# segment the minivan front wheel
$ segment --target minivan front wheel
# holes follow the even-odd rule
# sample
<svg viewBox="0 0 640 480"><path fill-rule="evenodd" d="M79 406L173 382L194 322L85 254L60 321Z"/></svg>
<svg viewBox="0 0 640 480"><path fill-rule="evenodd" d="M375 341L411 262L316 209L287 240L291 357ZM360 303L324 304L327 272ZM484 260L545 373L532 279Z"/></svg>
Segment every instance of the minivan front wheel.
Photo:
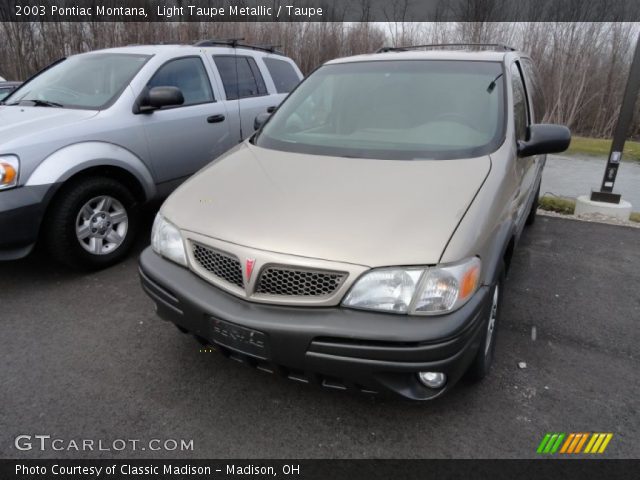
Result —
<svg viewBox="0 0 640 480"><path fill-rule="evenodd" d="M467 372L467 377L473 381L480 381L488 374L494 357L496 333L501 314L504 277L504 268L499 276L497 281L493 286L490 295L490 304L487 317L483 327L483 332L477 354Z"/></svg>
<svg viewBox="0 0 640 480"><path fill-rule="evenodd" d="M106 267L118 262L127 254L133 243L136 231L138 209L136 199L126 187L111 178L95 177L81 180L65 188L56 200L47 216L46 223L46 243L54 258L63 263L76 268L95 269Z"/></svg>

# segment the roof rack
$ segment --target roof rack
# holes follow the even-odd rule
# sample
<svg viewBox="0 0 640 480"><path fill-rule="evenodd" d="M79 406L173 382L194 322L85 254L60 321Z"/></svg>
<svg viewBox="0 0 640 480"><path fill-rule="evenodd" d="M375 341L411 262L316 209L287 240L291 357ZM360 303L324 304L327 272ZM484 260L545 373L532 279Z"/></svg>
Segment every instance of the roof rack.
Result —
<svg viewBox="0 0 640 480"><path fill-rule="evenodd" d="M165 46L184 45L184 43L179 41L158 41L160 42L146 43L131 43L126 45L127 47L146 46Z"/></svg>
<svg viewBox="0 0 640 480"><path fill-rule="evenodd" d="M196 42L193 46L201 47L224 46L228 46L234 48L242 48L263 51L280 55L284 55L284 53L276 49L282 46L280 45L257 45L242 43L245 38L232 38L228 39L207 39Z"/></svg>
<svg viewBox="0 0 640 480"><path fill-rule="evenodd" d="M445 43L441 44L434 44L414 45L395 47L382 47L374 53L396 52L420 49L425 48L425 49L432 48L441 48L443 49L452 47L457 48L472 47L478 49L490 49L504 51L515 51L515 48L499 43Z"/></svg>

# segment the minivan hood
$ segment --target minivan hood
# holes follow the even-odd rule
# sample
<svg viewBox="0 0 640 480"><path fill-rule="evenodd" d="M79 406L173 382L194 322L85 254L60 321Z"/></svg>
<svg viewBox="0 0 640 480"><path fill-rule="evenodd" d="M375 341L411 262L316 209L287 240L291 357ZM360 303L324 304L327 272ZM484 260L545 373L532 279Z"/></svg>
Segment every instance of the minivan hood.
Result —
<svg viewBox="0 0 640 480"><path fill-rule="evenodd" d="M49 130L60 129L95 116L98 111L84 110L78 110L50 107L14 106L0 106L0 149L6 144L22 137L27 137L33 134L41 135Z"/></svg>
<svg viewBox="0 0 640 480"><path fill-rule="evenodd" d="M491 163L488 156L469 159L400 161L348 158L291 153L261 148L245 142L194 176L171 195L162 208L162 214L188 235L189 231L244 246L273 252L369 266L437 264L449 239L489 172Z"/></svg>

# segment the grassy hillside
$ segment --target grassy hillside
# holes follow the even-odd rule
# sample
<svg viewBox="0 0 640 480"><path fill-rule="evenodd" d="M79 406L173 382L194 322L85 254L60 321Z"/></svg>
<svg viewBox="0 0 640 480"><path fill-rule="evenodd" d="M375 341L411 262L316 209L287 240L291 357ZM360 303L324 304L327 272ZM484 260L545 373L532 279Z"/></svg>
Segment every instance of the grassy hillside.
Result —
<svg viewBox="0 0 640 480"><path fill-rule="evenodd" d="M608 156L612 140L608 139L587 138L585 137L573 136L570 146L566 153L571 153L582 154L606 157ZM622 156L623 160L629 160L640 161L640 142L632 141L628 140L625 144L625 148Z"/></svg>

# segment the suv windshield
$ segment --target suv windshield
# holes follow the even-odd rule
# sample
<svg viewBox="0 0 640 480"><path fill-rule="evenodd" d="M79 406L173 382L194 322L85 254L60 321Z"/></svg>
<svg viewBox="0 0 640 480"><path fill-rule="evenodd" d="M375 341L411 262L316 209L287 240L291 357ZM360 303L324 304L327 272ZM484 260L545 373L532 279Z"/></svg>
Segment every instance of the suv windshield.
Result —
<svg viewBox="0 0 640 480"><path fill-rule="evenodd" d="M48 106L87 109L101 109L107 106L116 99L144 64L150 56L145 55L102 53L71 57L46 70L14 92L7 100L8 105L23 105Z"/></svg>
<svg viewBox="0 0 640 480"><path fill-rule="evenodd" d="M498 62L414 60L338 63L323 66L302 83L280 107L255 140L256 145L279 150L324 155L384 159L442 159L480 156L496 149L504 136L504 94L502 65Z"/></svg>

